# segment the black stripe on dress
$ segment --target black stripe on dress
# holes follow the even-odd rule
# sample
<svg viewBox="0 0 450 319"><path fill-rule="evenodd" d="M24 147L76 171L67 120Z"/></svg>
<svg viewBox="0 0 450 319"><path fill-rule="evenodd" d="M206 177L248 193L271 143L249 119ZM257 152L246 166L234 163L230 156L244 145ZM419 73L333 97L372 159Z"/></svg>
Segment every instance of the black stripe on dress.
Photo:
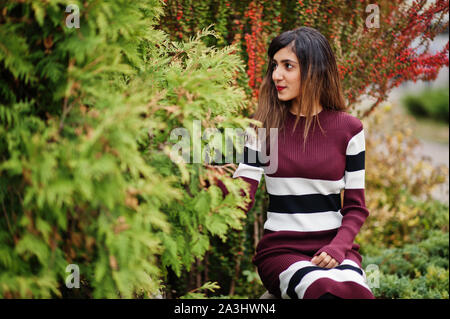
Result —
<svg viewBox="0 0 450 319"><path fill-rule="evenodd" d="M319 194L297 195L273 195L269 194L269 204L268 211L278 213L314 213L332 211L339 211L341 208L341 198L340 193L336 194L331 194L327 195Z"/></svg>
<svg viewBox="0 0 450 319"><path fill-rule="evenodd" d="M244 163L244 164L256 167L260 167L264 165L263 164L260 160L260 152L247 147L248 146L244 146L243 159L242 163Z"/></svg>
<svg viewBox="0 0 450 319"><path fill-rule="evenodd" d="M294 290L304 277L304 276L313 271L327 271L333 269L347 270L351 270L355 271L362 276L363 274L361 269L360 268L349 265L340 265L329 269L316 266L310 266L302 268L295 272L292 276L289 282L287 291L287 295L292 299L299 299L297 294Z"/></svg>
<svg viewBox="0 0 450 319"><path fill-rule="evenodd" d="M353 155L346 155L346 166L345 170L349 172L361 170L365 168L365 151L361 151L359 154Z"/></svg>

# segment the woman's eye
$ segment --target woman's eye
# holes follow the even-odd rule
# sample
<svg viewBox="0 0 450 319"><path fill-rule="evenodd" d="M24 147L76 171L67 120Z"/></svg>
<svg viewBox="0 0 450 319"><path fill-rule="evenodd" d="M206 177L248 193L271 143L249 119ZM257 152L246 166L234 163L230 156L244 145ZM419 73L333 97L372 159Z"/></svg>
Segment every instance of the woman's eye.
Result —
<svg viewBox="0 0 450 319"><path fill-rule="evenodd" d="M285 64L287 69L290 69L294 66L292 64L288 63ZM272 69L274 69L277 65L274 63L272 65ZM289 66L291 67L288 67Z"/></svg>

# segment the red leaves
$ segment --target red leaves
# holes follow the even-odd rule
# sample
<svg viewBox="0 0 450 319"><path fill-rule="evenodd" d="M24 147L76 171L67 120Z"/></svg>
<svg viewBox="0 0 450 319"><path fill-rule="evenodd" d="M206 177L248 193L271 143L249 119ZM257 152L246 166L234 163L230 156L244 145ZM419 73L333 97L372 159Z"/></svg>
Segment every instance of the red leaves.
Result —
<svg viewBox="0 0 450 319"><path fill-rule="evenodd" d="M369 28L363 24L369 13L365 12L367 1L363 0L355 1L349 6L343 1L325 3L318 0L298 0L293 3L294 9L285 13L293 17L281 16L282 1L252 0L244 11L234 2L226 0L219 9L219 16L231 16L231 25L228 36L229 41L246 49L248 83L254 97L258 96L258 89L261 84L268 46L272 37L281 33L280 22L284 23L283 27L287 30L302 25L318 28L330 41L337 56L339 73L342 80L346 96L350 98L349 103L365 92L376 98L384 96L394 87L405 81L428 80L435 78L443 65L448 65L448 46L442 52L423 54L414 50L413 45L417 39L426 42L432 40L447 25L443 19L448 12L449 0L438 0L428 4L426 0L416 0L408 5L399 0L379 2L380 16L380 28ZM188 8L185 1L173 1L174 21L182 27L175 28L173 34L181 38L186 29L183 23L194 16L194 12L187 10L183 13L183 8ZM287 21L293 21L294 25L285 25Z"/></svg>
<svg viewBox="0 0 450 319"><path fill-rule="evenodd" d="M266 52L266 39L263 35L263 28L267 23L263 22L263 6L257 5L255 1L252 1L249 6L249 10L244 15L250 17L251 33L243 35L246 43L248 58L248 68L247 73L249 77L249 85L253 90L253 96L257 98L259 91L258 89L261 82L262 72L262 67L264 64Z"/></svg>

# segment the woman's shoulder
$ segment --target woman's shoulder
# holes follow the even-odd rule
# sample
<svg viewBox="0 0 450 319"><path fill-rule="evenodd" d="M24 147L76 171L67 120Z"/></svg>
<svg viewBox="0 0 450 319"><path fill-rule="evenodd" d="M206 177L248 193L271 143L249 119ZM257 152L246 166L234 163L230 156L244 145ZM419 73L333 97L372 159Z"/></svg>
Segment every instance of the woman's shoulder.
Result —
<svg viewBox="0 0 450 319"><path fill-rule="evenodd" d="M361 120L357 117L351 114L344 110L329 110L329 112L332 116L336 118L338 123L340 127L344 129L353 135L359 132L363 129L363 124Z"/></svg>

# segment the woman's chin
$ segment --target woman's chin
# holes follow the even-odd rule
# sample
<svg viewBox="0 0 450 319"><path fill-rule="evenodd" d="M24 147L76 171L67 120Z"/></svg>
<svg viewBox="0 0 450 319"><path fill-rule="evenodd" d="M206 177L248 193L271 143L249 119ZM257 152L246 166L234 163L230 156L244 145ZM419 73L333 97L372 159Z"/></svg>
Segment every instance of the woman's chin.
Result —
<svg viewBox="0 0 450 319"><path fill-rule="evenodd" d="M280 94L278 94L278 99L282 101L288 101L292 99L292 97L286 97Z"/></svg>

